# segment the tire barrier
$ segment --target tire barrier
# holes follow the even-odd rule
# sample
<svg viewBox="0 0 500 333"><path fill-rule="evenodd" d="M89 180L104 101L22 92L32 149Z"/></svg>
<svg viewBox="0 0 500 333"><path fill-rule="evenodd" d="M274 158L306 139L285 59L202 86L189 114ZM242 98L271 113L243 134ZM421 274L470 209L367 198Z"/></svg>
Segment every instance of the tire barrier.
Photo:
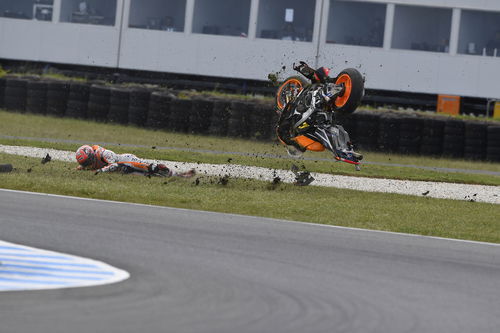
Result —
<svg viewBox="0 0 500 333"><path fill-rule="evenodd" d="M90 87L89 102L88 101L87 118L98 121L106 121L108 114L110 106L110 97L111 91L110 87L105 86L101 85L93 85Z"/></svg>
<svg viewBox="0 0 500 333"><path fill-rule="evenodd" d="M272 105L261 103L256 103L254 107L253 112L250 113L248 126L249 126L250 137L259 140L267 140L271 137L272 129L270 125L271 121L274 111Z"/></svg>
<svg viewBox="0 0 500 333"><path fill-rule="evenodd" d="M391 114L384 115L380 116L379 123L379 129L377 141L377 148L382 151L393 152L397 152L399 148L400 136L401 118L396 115L391 113Z"/></svg>
<svg viewBox="0 0 500 333"><path fill-rule="evenodd" d="M443 140L443 155L458 158L463 157L464 151L464 145L465 127L463 121L459 120L452 119L445 122Z"/></svg>
<svg viewBox="0 0 500 333"><path fill-rule="evenodd" d="M6 78L4 93L4 107L8 110L24 112L26 109L27 87L28 81L24 79L14 78Z"/></svg>
<svg viewBox="0 0 500 333"><path fill-rule="evenodd" d="M169 120L171 114L172 104L174 97L171 93L159 92L153 92L150 97L149 108L147 115L146 126L150 128L161 129L173 129L173 127Z"/></svg>
<svg viewBox="0 0 500 333"><path fill-rule="evenodd" d="M379 133L379 123L380 115L377 113L360 111L351 115L354 117L356 124L356 137L352 140L356 148L360 150L377 150L377 144Z"/></svg>
<svg viewBox="0 0 500 333"><path fill-rule="evenodd" d="M111 123L126 124L128 123L129 103L130 92L128 89L120 88L112 88L110 94L110 105L107 119Z"/></svg>
<svg viewBox="0 0 500 333"><path fill-rule="evenodd" d="M466 122L465 125L464 152L464 156L466 159L477 160L481 160L485 159L486 155L487 139L487 124L475 122Z"/></svg>
<svg viewBox="0 0 500 333"><path fill-rule="evenodd" d="M230 108L231 102L226 100L215 100L210 121L210 124L208 134L216 136L227 136L228 127L228 123L230 116Z"/></svg>
<svg viewBox="0 0 500 333"><path fill-rule="evenodd" d="M151 95L151 91L146 89L134 88L130 93L129 101L128 118L129 124L141 127L145 125L147 120L148 114Z"/></svg>
<svg viewBox="0 0 500 333"><path fill-rule="evenodd" d="M0 77L0 108L3 108L4 106L4 98L5 90L6 78L4 77Z"/></svg>
<svg viewBox="0 0 500 333"><path fill-rule="evenodd" d="M487 129L487 140L486 159L490 161L499 162L500 162L500 125L496 125L498 126L489 126Z"/></svg>
<svg viewBox="0 0 500 333"><path fill-rule="evenodd" d="M65 115L69 93L70 83L62 81L49 81L47 87L47 103L46 114L51 115L57 116L61 117Z"/></svg>
<svg viewBox="0 0 500 333"><path fill-rule="evenodd" d="M401 119L399 145L398 149L399 153L406 154L418 154L420 147L422 135L423 121L421 118L415 117L405 117Z"/></svg>
<svg viewBox="0 0 500 333"><path fill-rule="evenodd" d="M38 114L45 114L47 109L47 98L48 82L44 81L29 81L27 85L26 110L28 112Z"/></svg>
<svg viewBox="0 0 500 333"><path fill-rule="evenodd" d="M441 119L430 118L426 118L423 122L422 137L420 148L420 153L424 155L429 155L438 156L442 154L443 140L443 134L444 130L445 120Z"/></svg>
<svg viewBox="0 0 500 333"><path fill-rule="evenodd" d="M192 105L189 116L189 132L199 134L208 134L212 114L214 106L214 101L210 99L202 98L192 100Z"/></svg>
<svg viewBox="0 0 500 333"><path fill-rule="evenodd" d="M192 107L192 101L187 99L181 99L177 98L172 100L171 105L170 111L169 124L168 128L174 131L183 133L187 133L189 129L189 118Z"/></svg>
<svg viewBox="0 0 500 333"><path fill-rule="evenodd" d="M66 116L74 118L82 119L86 119L87 117L88 104L90 92L90 85L83 83L71 82L70 85L68 98L66 110Z"/></svg>
<svg viewBox="0 0 500 333"><path fill-rule="evenodd" d="M46 81L38 78L5 76L0 78L0 106L8 110L95 120L169 130L185 133L205 134L276 141L275 129L279 116L274 110L274 106L260 100L234 100L206 97L192 99L179 99L171 92L162 92L142 87L126 88L118 86L114 87L70 81ZM356 148L362 151L371 150L435 156L446 156L476 160L500 161L500 125L477 121L466 121L435 116L428 117L404 112L375 112L359 110L351 115L337 115L337 122L347 130Z"/></svg>
<svg viewBox="0 0 500 333"><path fill-rule="evenodd" d="M254 109L254 105L253 103L238 101L232 101L230 109L230 117L228 121L228 128L227 135L231 137L246 138L250 137L250 128L249 124L250 116Z"/></svg>

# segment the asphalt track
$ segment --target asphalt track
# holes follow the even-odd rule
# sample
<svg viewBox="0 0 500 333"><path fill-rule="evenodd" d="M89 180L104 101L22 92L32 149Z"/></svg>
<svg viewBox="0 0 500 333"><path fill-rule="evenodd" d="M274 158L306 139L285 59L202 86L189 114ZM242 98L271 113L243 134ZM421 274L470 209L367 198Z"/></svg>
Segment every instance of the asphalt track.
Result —
<svg viewBox="0 0 500 333"><path fill-rule="evenodd" d="M61 197L0 190L0 239L7 241L96 259L130 272L131 277L123 282L105 286L55 290L0 293L0 333L156 332L214 332L266 332L385 332L500 332L500 246L487 244L339 228L251 217Z"/></svg>

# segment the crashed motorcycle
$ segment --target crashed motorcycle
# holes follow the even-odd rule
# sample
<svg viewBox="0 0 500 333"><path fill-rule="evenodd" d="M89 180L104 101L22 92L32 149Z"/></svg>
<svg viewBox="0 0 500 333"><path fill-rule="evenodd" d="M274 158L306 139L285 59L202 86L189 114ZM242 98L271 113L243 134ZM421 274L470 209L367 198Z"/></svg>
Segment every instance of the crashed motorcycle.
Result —
<svg viewBox="0 0 500 333"><path fill-rule="evenodd" d="M321 151L328 150L332 152L336 161L340 161L355 165L356 170L360 170L361 154L355 152L348 134L338 122L336 118L347 116L354 112L359 105L364 94L364 79L360 72L353 68L344 69L334 78L328 77L329 69L320 68L327 71L325 79L314 79L310 68L303 62L298 66L293 65L295 70L313 81L309 83L304 76L295 76L289 77L280 84L276 94L276 109L279 115L277 130L278 138L286 145L289 152L292 156L298 156L305 151ZM306 74L304 68L309 70Z"/></svg>

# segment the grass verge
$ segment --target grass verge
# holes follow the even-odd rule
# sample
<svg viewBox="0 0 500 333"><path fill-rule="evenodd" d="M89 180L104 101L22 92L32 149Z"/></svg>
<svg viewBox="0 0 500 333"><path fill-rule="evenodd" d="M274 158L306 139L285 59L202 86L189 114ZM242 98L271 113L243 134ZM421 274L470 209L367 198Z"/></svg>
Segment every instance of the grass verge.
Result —
<svg viewBox="0 0 500 333"><path fill-rule="evenodd" d="M97 123L79 120L15 113L0 111L0 134L5 135L26 137L51 138L50 143L33 140L0 138L0 144L33 146L69 150L74 150L83 143L115 142L105 146L119 153L130 152L144 158L167 160L220 164L230 162L236 164L259 166L280 169L289 169L292 163L298 164L309 171L354 176L467 183L471 184L500 185L500 176L465 173L448 173L421 169L417 166L495 171L500 172L500 163L477 162L439 158L393 155L369 152L364 155L367 162L394 163L416 166L414 168L395 166L365 164L361 172L356 172L352 166L344 163L334 163L329 153L318 153L306 152L305 157L316 158L318 160L295 160L287 157L283 147L275 143L258 141L185 134L149 130L130 126ZM128 145L141 145L145 147L124 147ZM156 147L170 147L173 149L156 149ZM279 157L262 157L271 155ZM77 143L63 141L76 141ZM319 159L329 159L324 161Z"/></svg>
<svg viewBox="0 0 500 333"><path fill-rule="evenodd" d="M500 243L499 205L409 196L393 194L372 193L331 188L309 187L299 187L288 184L271 185L271 183L253 180L230 179L226 185L222 185L217 177L196 177L195 179L161 178L114 174L102 174L94 176L93 172L77 171L74 164L65 162L55 161L41 165L40 159L0 154L0 162L16 165L13 172L0 174L0 187L3 188L138 203L267 217L325 224L379 230Z"/></svg>

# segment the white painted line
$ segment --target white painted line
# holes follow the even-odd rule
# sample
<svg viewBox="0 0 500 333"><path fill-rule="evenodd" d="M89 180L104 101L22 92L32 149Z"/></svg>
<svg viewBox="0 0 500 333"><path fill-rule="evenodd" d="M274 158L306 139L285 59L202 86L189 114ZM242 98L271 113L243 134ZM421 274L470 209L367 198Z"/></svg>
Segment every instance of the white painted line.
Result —
<svg viewBox="0 0 500 333"><path fill-rule="evenodd" d="M5 189L0 189L0 191L18 193L24 193L33 195L54 197L97 202L101 202L120 205L129 205L159 209L176 210L186 212L196 211L205 214L221 214L229 216L242 217L250 219L260 220L265 219L280 223L288 223L319 227L332 228L342 230L348 230L361 232L387 234L406 237L420 238L473 244L480 245L500 247L500 244L485 242L441 237L388 231L339 226L324 224L279 219L229 213L224 213L208 211L194 210L190 209L151 205L147 204L124 202L91 198L87 198L54 194L34 192Z"/></svg>
<svg viewBox="0 0 500 333"><path fill-rule="evenodd" d="M310 173L316 180L310 185L315 186L330 187L370 192L391 193L416 196L422 197L424 192L426 197L480 202L500 204L500 186L493 186L435 182L386 179L346 176L316 173ZM271 181L278 176L282 182L291 183L295 182L295 175L291 171L239 165L202 164L170 161L157 161L166 164L174 170L196 169L199 175L221 176L228 175L232 177ZM43 158L48 152L54 160L75 161L73 152L42 148L0 145L0 152L17 155ZM145 160L151 162L155 160Z"/></svg>
<svg viewBox="0 0 500 333"><path fill-rule="evenodd" d="M128 272L121 270L102 262L86 258L35 248L3 241L0 240L0 291L53 289L66 288L84 287L116 283L125 280L130 276Z"/></svg>

